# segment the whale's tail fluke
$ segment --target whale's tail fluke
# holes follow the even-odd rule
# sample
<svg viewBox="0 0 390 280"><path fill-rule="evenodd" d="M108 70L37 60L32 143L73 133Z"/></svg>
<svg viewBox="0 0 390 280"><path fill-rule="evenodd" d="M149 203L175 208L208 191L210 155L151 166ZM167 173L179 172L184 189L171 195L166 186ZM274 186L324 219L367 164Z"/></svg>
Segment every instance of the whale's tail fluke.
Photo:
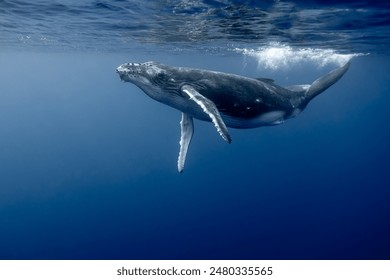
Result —
<svg viewBox="0 0 390 280"><path fill-rule="evenodd" d="M347 62L345 65L330 72L314 81L307 90L305 94L305 102L306 104L312 100L315 97L327 89L339 80L347 71L350 65L350 62Z"/></svg>
<svg viewBox="0 0 390 280"><path fill-rule="evenodd" d="M285 88L295 93L298 98L297 104L302 111L312 99L327 89L339 80L348 70L350 65L350 61L342 66L315 80L312 84L294 85Z"/></svg>

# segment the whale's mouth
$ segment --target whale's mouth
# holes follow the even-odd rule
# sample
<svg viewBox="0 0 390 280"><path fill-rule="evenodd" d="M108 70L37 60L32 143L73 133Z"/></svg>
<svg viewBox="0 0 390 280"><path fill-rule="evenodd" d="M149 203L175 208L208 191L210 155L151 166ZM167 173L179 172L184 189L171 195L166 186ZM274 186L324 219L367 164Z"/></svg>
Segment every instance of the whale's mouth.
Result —
<svg viewBox="0 0 390 280"><path fill-rule="evenodd" d="M125 70L122 66L118 66L120 67L116 68L116 72L119 76L121 80L125 82L126 80L127 73L126 68Z"/></svg>
<svg viewBox="0 0 390 280"><path fill-rule="evenodd" d="M116 68L116 73L119 74L120 78L123 79L121 78L125 75L126 71L125 68L121 67L123 66L121 64L120 66Z"/></svg>
<svg viewBox="0 0 390 280"><path fill-rule="evenodd" d="M120 74L125 70L122 66L121 64L120 66L116 68L116 72L119 74Z"/></svg>

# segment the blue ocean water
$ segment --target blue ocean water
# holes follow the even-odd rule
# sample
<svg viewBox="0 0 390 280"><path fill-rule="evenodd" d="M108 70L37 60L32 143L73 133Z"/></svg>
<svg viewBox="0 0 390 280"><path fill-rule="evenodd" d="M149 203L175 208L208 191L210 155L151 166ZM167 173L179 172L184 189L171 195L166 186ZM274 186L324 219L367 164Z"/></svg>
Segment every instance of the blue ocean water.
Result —
<svg viewBox="0 0 390 280"><path fill-rule="evenodd" d="M390 6L384 1L249 1L207 0L125 1L20 0L0 2L0 259L390 259L390 176L388 160L390 156L390 109ZM183 174L178 174L176 167L180 134L180 112L154 101L133 85L121 83L114 69L122 63L154 60L170 65L203 68L247 76L273 78L280 86L309 83L351 59L353 64L342 79L311 102L302 114L280 126L243 130L229 129L233 140L230 145L221 140L211 123L195 121L195 133Z"/></svg>

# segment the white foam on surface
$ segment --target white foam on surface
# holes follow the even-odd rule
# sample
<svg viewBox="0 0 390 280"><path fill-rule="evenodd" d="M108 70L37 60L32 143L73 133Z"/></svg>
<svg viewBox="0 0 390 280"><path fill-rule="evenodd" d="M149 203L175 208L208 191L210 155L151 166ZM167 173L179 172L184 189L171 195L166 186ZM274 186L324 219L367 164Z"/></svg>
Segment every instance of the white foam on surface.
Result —
<svg viewBox="0 0 390 280"><path fill-rule="evenodd" d="M243 53L246 56L255 58L261 67L272 70L287 69L301 63L314 63L319 67L323 67L329 65L333 65L342 66L352 58L357 56L368 55L360 53L344 54L339 53L335 50L331 49L303 48L296 48L286 45L278 43L272 43L269 45L255 49L239 48L233 49L237 52Z"/></svg>

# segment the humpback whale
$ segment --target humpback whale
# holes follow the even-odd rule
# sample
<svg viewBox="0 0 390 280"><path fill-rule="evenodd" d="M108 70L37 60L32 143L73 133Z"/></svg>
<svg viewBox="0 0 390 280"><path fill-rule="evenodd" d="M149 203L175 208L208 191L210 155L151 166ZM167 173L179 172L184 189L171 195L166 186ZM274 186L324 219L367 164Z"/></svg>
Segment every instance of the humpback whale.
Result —
<svg viewBox="0 0 390 280"><path fill-rule="evenodd" d="M286 120L296 116L303 111L311 100L338 81L346 72L350 66L349 62L314 81L311 85L307 84L282 87L274 83L273 79L261 78L256 79L227 73L183 67L173 67L152 61L143 63L126 63L119 66L116 70L122 81L132 83L138 87L155 100L172 107L182 112L180 148L178 160L178 171L183 172L187 152L192 138L194 129L193 118L213 123L220 136L230 144L231 138L227 127L242 129L281 124Z"/></svg>

